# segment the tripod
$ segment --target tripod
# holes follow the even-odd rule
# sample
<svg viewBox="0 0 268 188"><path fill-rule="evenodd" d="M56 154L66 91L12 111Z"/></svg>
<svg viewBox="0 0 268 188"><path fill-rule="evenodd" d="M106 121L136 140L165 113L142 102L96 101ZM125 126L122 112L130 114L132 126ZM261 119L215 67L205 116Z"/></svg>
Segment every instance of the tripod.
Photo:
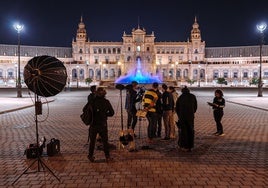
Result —
<svg viewBox="0 0 268 188"><path fill-rule="evenodd" d="M37 156L35 160L29 165L29 167L24 170L15 180L12 184L12 185L16 183L20 178L23 174L27 174L39 172L45 172L45 167L59 182L60 180L46 164L42 161L39 150L39 142L38 125L38 120L37 116L41 114L42 114L42 104L37 94L35 94L35 117L36 135L36 144L38 148ZM37 170L33 171L27 171L36 163L37 161ZM41 166L42 168L44 170L41 170Z"/></svg>

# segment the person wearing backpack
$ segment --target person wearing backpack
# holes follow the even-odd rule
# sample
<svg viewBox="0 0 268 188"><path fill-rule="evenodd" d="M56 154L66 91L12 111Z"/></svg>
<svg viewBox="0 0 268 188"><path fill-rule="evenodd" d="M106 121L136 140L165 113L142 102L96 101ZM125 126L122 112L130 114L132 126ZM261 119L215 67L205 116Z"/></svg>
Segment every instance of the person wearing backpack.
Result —
<svg viewBox="0 0 268 188"><path fill-rule="evenodd" d="M94 100L94 99L96 96L96 89L97 89L96 85L92 85L90 88L91 93L87 96L89 97L87 97L88 101L89 102L93 100Z"/></svg>
<svg viewBox="0 0 268 188"><path fill-rule="evenodd" d="M92 103L93 99L94 100L96 96L96 89L97 89L96 85L92 85L90 88L91 93L88 95L87 100L88 98L88 103ZM89 134L90 134L88 131L88 136L87 145L89 142ZM99 137L98 139L96 140L100 139ZM96 136L98 137L100 136ZM89 130L90 132L90 129Z"/></svg>
<svg viewBox="0 0 268 188"><path fill-rule="evenodd" d="M91 104L92 105L93 117L93 121L91 125L90 124L89 136L90 140L89 149L88 159L93 163L95 159L94 154L96 139L97 134L99 134L102 140L104 152L105 154L106 162L110 162L113 160L110 156L108 140L107 118L113 116L114 114L114 110L110 102L110 101L105 98L106 92L104 88L102 87L98 87L96 92L96 96L94 99Z"/></svg>

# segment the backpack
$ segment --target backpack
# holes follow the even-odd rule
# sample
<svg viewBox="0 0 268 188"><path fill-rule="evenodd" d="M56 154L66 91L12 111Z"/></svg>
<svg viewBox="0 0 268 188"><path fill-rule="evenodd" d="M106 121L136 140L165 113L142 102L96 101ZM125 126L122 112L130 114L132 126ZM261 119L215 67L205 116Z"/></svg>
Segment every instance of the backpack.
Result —
<svg viewBox="0 0 268 188"><path fill-rule="evenodd" d="M84 124L88 126L88 125L92 124L93 120L93 110L91 104L88 102L83 108L83 112L80 116L80 117Z"/></svg>

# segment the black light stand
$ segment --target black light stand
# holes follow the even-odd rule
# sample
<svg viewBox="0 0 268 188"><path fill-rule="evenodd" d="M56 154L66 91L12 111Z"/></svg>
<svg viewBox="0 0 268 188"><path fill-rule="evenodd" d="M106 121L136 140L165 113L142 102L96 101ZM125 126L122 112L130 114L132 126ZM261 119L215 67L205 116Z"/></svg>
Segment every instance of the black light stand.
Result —
<svg viewBox="0 0 268 188"><path fill-rule="evenodd" d="M122 90L126 88L125 86L121 84L117 84L115 88L120 90L120 100L121 122L121 128L119 140L119 147L120 149L126 147L124 146L129 145L129 151L136 151L135 147L134 136L134 131L132 130L128 130L124 131L123 122L123 107L122 94Z"/></svg>
<svg viewBox="0 0 268 188"><path fill-rule="evenodd" d="M122 102L123 104L122 99L122 90L120 90L120 107L121 117L120 115L121 119L121 129L123 132L123 109Z"/></svg>
<svg viewBox="0 0 268 188"><path fill-rule="evenodd" d="M125 88L125 86L121 84L117 84L116 86L117 87L115 88L120 90L120 105L121 119L121 129L123 132L123 113L122 98L122 90L126 89Z"/></svg>
<svg viewBox="0 0 268 188"><path fill-rule="evenodd" d="M36 148L37 146L36 158L30 165L29 167L24 170L22 174L18 176L12 184L16 183L19 178L24 174L34 173L39 172L45 172L46 168L59 182L60 180L44 162L42 161L39 150L40 150L38 130L38 115L42 114L42 104L39 96L48 97L53 96L57 94L62 91L66 84L67 78L67 72L65 67L63 63L56 58L51 56L44 55L40 56L36 56L28 61L28 62L24 68L24 81L28 88L35 93L35 114L36 136ZM35 163L37 161L37 171L28 171ZM42 171L41 169L42 166Z"/></svg>
<svg viewBox="0 0 268 188"><path fill-rule="evenodd" d="M35 117L36 135L36 146L38 147L37 154L37 158L31 163L29 167L24 170L23 173L18 176L12 184L12 185L16 183L20 178L23 174L29 174L39 172L45 172L45 167L60 183L60 180L46 164L42 161L39 150L40 145L39 144L38 124L38 115L41 115L42 113L42 104L40 100L40 99L36 93L35 95ZM37 161L37 170L33 171L28 171ZM44 170L41 170L41 166L42 168Z"/></svg>

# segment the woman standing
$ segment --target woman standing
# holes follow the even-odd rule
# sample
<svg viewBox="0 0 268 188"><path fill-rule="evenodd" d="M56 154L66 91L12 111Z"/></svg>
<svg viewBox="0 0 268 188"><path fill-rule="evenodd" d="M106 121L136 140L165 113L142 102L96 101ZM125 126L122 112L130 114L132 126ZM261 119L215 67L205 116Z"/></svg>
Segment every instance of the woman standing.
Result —
<svg viewBox="0 0 268 188"><path fill-rule="evenodd" d="M218 136L222 136L224 135L223 131L223 127L221 122L223 115L224 114L223 109L225 106L225 99L223 97L223 92L221 90L217 89L216 91L215 89L215 96L211 105L213 109L213 113L215 122L216 122L217 132L214 133L214 135Z"/></svg>

